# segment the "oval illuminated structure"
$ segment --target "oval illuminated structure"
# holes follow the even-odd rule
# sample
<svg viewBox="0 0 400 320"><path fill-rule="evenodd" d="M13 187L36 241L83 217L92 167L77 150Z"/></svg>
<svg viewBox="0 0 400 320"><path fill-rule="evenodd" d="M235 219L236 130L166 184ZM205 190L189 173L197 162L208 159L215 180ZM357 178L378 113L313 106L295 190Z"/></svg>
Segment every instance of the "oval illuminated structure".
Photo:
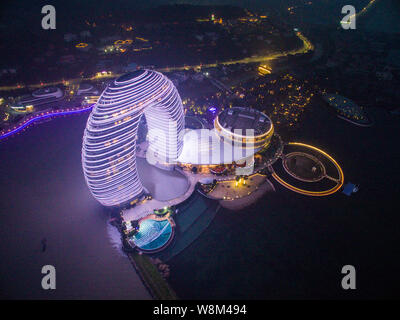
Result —
<svg viewBox="0 0 400 320"><path fill-rule="evenodd" d="M144 193L144 189L139 177L136 166L136 148L137 134L140 118L145 115L148 127L148 134L149 146L147 152L153 155L153 161L160 163L173 163L181 153L183 143L184 117L183 107L180 96L171 81L159 72L148 70L139 70L124 75L113 81L104 91L95 105L88 119L83 138L82 157L82 165L87 184L92 194L100 203L106 206L115 206L127 204Z"/></svg>
<svg viewBox="0 0 400 320"><path fill-rule="evenodd" d="M229 141L233 141L234 143L245 144L254 148L255 149L263 148L268 146L274 132L274 127L270 118L260 111L254 109L239 107L234 107L223 110L215 119L214 126L220 136Z"/></svg>
<svg viewBox="0 0 400 320"><path fill-rule="evenodd" d="M321 191L315 191L302 189L297 187L290 184L284 180L273 171L272 176L275 180L283 186L293 191L304 195L313 196L325 196L330 195L336 192L343 186L344 182L344 174L342 169L335 159L327 153L320 149L311 145L306 144L297 142L289 142L288 145L297 146L303 147L317 152L321 155L325 157L333 164L336 169L338 174L338 178L334 178L327 175L324 168L323 177L335 181L335 186L329 189ZM304 179L300 179L294 175L289 172L287 172L291 175L301 181L310 182ZM318 162L321 160L316 158ZM322 179L318 179L314 181L318 181ZM310 156L311 155L305 155Z"/></svg>

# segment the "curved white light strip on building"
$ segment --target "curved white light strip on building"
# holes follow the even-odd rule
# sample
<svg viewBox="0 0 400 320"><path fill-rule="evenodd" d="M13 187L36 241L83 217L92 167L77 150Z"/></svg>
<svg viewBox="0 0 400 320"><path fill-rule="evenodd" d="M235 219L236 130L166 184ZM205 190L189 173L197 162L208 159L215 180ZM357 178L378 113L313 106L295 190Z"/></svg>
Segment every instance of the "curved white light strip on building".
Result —
<svg viewBox="0 0 400 320"><path fill-rule="evenodd" d="M219 120L219 114L214 120L214 126L220 136L232 141L239 143L243 143L246 142L254 148L259 148L268 146L274 133L274 126L270 118L264 114L264 116L270 124L269 129L265 132L259 135L248 136L231 131L222 126ZM246 130L237 129L240 133L240 131L245 132Z"/></svg>
<svg viewBox="0 0 400 320"><path fill-rule="evenodd" d="M106 206L115 206L128 203L142 194L144 190L136 168L136 148L137 132L141 116L145 114L149 132L149 150L168 162L176 161L181 152L183 144L184 116L183 106L179 94L170 80L159 72L148 70L139 70L122 76L112 82L104 91L90 114L84 134L82 152L82 165L87 184L94 197L102 204ZM169 130L172 124L176 126L176 131Z"/></svg>

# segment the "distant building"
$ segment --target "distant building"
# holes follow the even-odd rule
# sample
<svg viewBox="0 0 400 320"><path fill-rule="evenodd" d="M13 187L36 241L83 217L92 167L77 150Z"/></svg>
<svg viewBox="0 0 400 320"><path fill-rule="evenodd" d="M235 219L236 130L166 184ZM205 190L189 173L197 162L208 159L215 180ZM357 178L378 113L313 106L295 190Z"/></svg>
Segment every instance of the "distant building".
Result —
<svg viewBox="0 0 400 320"><path fill-rule="evenodd" d="M16 113L30 113L36 111L43 110L57 106L60 101L64 99L64 91L57 87L51 86L53 87L45 87L35 90L31 95L27 95L19 97L9 104L9 109Z"/></svg>
<svg viewBox="0 0 400 320"><path fill-rule="evenodd" d="M204 35L195 35L196 39L200 41L203 41L204 37Z"/></svg>
<svg viewBox="0 0 400 320"><path fill-rule="evenodd" d="M0 72L2 75L5 74L16 74L17 72L16 68L3 68L5 69L1 69Z"/></svg>
<svg viewBox="0 0 400 320"><path fill-rule="evenodd" d="M98 89L91 84L89 83L81 83L77 91L77 95L79 96L84 95L99 95L99 93Z"/></svg>

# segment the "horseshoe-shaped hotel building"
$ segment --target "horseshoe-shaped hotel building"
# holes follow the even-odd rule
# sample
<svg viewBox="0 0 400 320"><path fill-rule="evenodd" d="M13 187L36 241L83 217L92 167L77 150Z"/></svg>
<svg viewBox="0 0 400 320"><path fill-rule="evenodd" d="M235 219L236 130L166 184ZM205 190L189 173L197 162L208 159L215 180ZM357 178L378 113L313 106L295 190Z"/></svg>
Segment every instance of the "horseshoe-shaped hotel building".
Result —
<svg viewBox="0 0 400 320"><path fill-rule="evenodd" d="M193 154L197 151L191 149L192 142L185 143L188 152L182 152L184 141L184 134L185 126L183 105L177 90L169 79L160 73L152 70L139 70L124 75L116 79L104 90L89 116L83 138L82 157L83 170L88 187L95 198L105 206L123 206L144 194L144 188L140 180L136 166L136 150L137 136L140 119L144 114L148 127L148 134L147 139L150 143L146 152L151 154L155 162L162 164L180 163L181 159L180 155ZM229 143L237 141L254 144L254 152L268 145L274 132L271 120L264 114L258 111L244 108L235 108L234 112L223 112L215 120L215 129L211 130L217 137ZM257 129L255 136L247 137L235 134L235 123L250 123ZM186 160L186 164L197 165Z"/></svg>
<svg viewBox="0 0 400 320"><path fill-rule="evenodd" d="M182 132L184 128L184 112L180 96L170 80L157 71L139 70L124 75L113 81L103 92L89 117L83 138L82 161L85 178L91 192L100 203L106 206L114 206L126 203L142 194L144 190L136 168L136 150L137 134L140 118L145 115L149 130L149 150L154 150L153 154L170 162L176 160L182 149ZM170 130L171 126L176 130Z"/></svg>

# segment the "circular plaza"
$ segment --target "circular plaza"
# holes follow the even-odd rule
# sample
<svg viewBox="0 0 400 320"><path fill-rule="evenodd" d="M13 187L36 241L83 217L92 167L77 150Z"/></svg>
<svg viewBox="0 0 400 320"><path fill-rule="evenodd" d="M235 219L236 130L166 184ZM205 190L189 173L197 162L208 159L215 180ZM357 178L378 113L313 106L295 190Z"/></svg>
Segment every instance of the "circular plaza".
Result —
<svg viewBox="0 0 400 320"><path fill-rule="evenodd" d="M282 159L283 166L286 172L293 177L299 180L306 182L316 182L322 180L326 175L326 170L324 164L316 157L310 154L302 152L292 152L292 153L285 155L284 159Z"/></svg>
<svg viewBox="0 0 400 320"><path fill-rule="evenodd" d="M334 158L327 153L320 149L311 145L295 142L291 142L285 145L281 158L282 167L270 168L272 172L272 177L280 184L286 188L297 193L310 196L325 196L330 195L336 192L342 187L344 180L344 175L341 168Z"/></svg>

